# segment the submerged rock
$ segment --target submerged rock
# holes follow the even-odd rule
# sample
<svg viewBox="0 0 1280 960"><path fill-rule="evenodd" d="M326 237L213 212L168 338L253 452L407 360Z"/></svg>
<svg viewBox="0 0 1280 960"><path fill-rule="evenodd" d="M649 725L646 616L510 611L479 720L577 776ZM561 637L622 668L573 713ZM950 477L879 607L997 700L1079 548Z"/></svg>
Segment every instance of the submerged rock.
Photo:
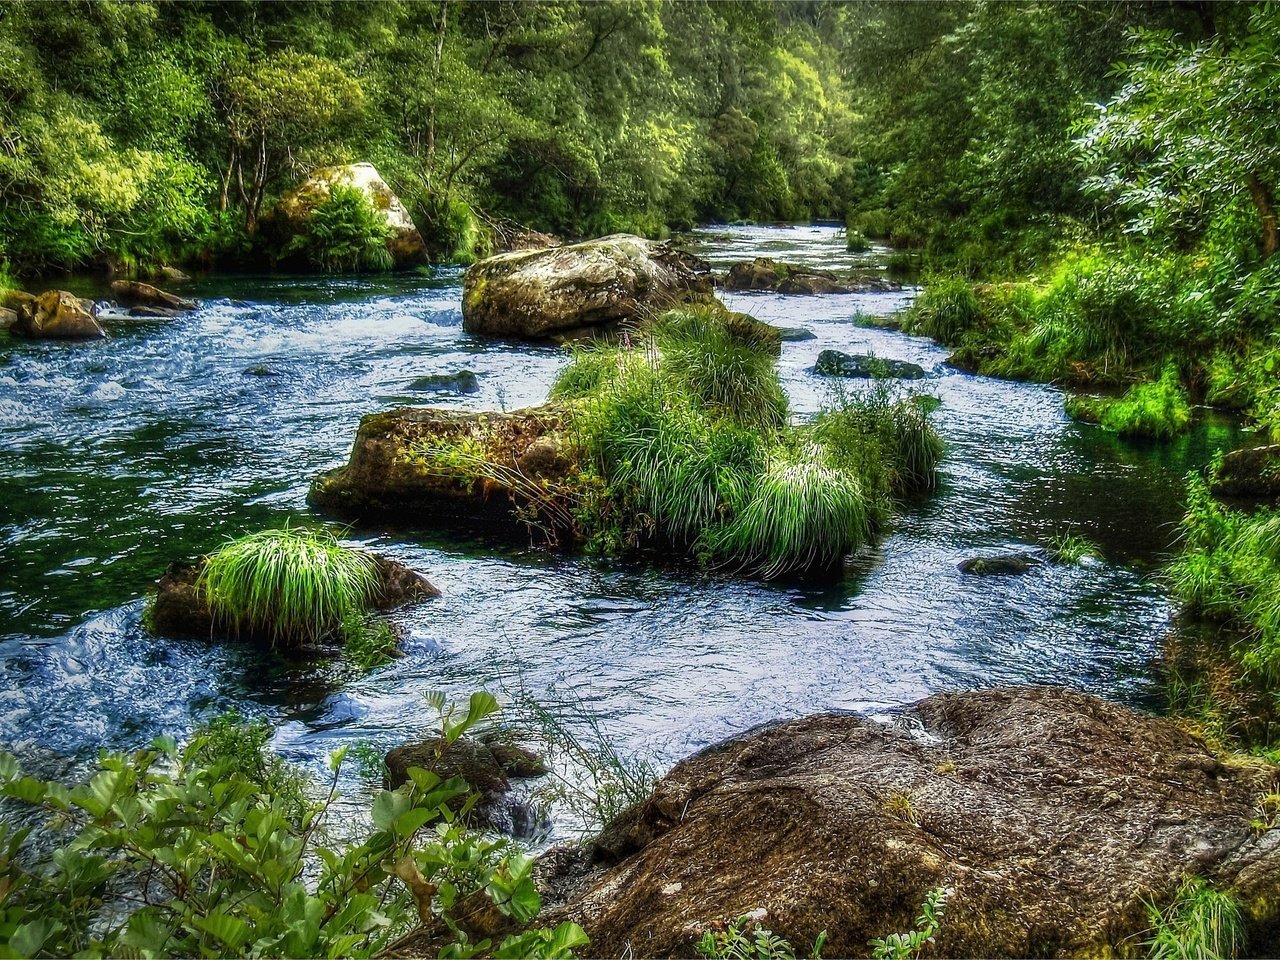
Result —
<svg viewBox="0 0 1280 960"><path fill-rule="evenodd" d="M1238 895L1250 928L1249 955L1274 955L1280 872L1280 832L1261 833L1253 826L1258 798L1271 789L1280 769L1260 761L1224 765L1198 740L1171 722L1064 689L1031 687L936 695L920 702L892 725L853 715L817 716L780 724L709 749L674 767L645 801L623 814L594 845L549 851L539 863L545 904L541 923L577 920L590 936L593 956L691 957L701 929L748 913L804 951L825 931L828 957L867 956L869 939L910 929L928 891L941 886L954 888L930 954L947 957L1112 956L1130 952L1150 928L1146 903L1167 904L1184 876L1199 876Z"/></svg>
<svg viewBox="0 0 1280 960"><path fill-rule="evenodd" d="M830 276L810 271L798 271L790 274L775 288L779 294L802 295L843 294L852 292L852 288Z"/></svg>
<svg viewBox="0 0 1280 960"><path fill-rule="evenodd" d="M473 371L464 369L452 374L436 374L417 378L408 384L408 390L430 392L451 392L461 394L471 394L479 391L479 381L477 376Z"/></svg>
<svg viewBox="0 0 1280 960"><path fill-rule="evenodd" d="M463 293L463 326L467 332L486 336L525 339L543 339L641 318L647 313L685 303L714 303L709 267L700 260L667 244L623 234L549 249L502 254L479 261L465 272Z"/></svg>
<svg viewBox="0 0 1280 960"><path fill-rule="evenodd" d="M1226 454L1210 478L1210 489L1215 496L1239 499L1268 500L1280 500L1280 444L1271 444L1236 450Z"/></svg>
<svg viewBox="0 0 1280 960"><path fill-rule="evenodd" d="M979 575L1018 574L1026 572L1043 562L1043 557L1030 553L1008 553L989 556L966 558L956 565L961 572Z"/></svg>
<svg viewBox="0 0 1280 960"><path fill-rule="evenodd" d="M904 361L877 357L869 354L852 355L835 350L823 350L819 355L814 367L814 372L820 375L854 378L882 378L919 379L926 376L926 372L920 365Z"/></svg>
<svg viewBox="0 0 1280 960"><path fill-rule="evenodd" d="M510 780L539 777L549 772L546 763L536 754L519 746L494 739L484 740L464 736L450 744L442 736L394 748L385 757L386 772L385 787L393 789L409 781L408 769L420 768L434 773L443 780L460 776L481 799L472 812L474 826L500 831L519 837L529 837L540 825L540 817L528 802L509 797Z"/></svg>
<svg viewBox="0 0 1280 960"><path fill-rule="evenodd" d="M300 185L283 196L273 211L269 228L284 241L300 232L316 207L328 199L335 186L352 187L362 192L390 229L386 245L396 268L407 268L427 263L428 257L425 243L405 206L371 163L355 163L317 169Z"/></svg>
<svg viewBox="0 0 1280 960"><path fill-rule="evenodd" d="M151 628L156 635L179 638L209 639L220 635L221 629L215 622L203 592L198 583L203 561L192 563L172 563L160 580L151 614ZM414 602L439 596L441 592L420 574L399 562L374 554L377 588L370 600L372 608L387 611Z"/></svg>
<svg viewBox="0 0 1280 960"><path fill-rule="evenodd" d="M32 338L67 339L101 339L106 337L105 331L92 314L92 304L64 291L51 290L37 296L17 298L16 319L9 328L11 334Z"/></svg>
<svg viewBox="0 0 1280 960"><path fill-rule="evenodd" d="M119 300L121 304L134 308L157 309L168 311L190 311L196 309L197 305L195 301L179 297L158 288L150 284L134 280L116 280L111 283L111 291ZM140 314L152 317L156 314ZM168 317L174 314L160 314Z"/></svg>
<svg viewBox="0 0 1280 960"><path fill-rule="evenodd" d="M310 487L309 502L319 509L354 518L378 517L412 525L440 521L460 521L524 533L525 522L517 517L514 509L530 505L520 491L532 489L551 497L542 482L560 479L577 470L573 447L560 437L565 415L553 405L504 413L471 413L419 408L403 408L363 417L347 465L321 474ZM477 473L473 459L451 455L459 451L470 451L492 463L492 467Z"/></svg>

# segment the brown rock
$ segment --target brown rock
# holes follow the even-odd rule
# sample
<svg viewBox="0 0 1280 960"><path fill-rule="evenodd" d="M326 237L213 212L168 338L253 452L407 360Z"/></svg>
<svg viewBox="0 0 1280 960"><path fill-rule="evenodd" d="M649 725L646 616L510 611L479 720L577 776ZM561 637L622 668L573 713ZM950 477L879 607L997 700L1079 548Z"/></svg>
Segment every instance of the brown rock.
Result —
<svg viewBox="0 0 1280 960"><path fill-rule="evenodd" d="M9 329L12 334L34 338L77 339L100 339L106 336L105 331L85 306L86 302L64 291L50 290L38 296L20 300L16 320Z"/></svg>
<svg viewBox="0 0 1280 960"><path fill-rule="evenodd" d="M142 281L121 279L111 282L111 291L124 305L139 308L157 308L166 310L187 311L196 309L197 305L195 301L178 297Z"/></svg>
<svg viewBox="0 0 1280 960"><path fill-rule="evenodd" d="M1225 455L1220 466L1210 478L1210 490L1216 496L1238 499L1267 500L1280 500L1280 443L1235 450Z"/></svg>
<svg viewBox="0 0 1280 960"><path fill-rule="evenodd" d="M7 329L13 325L18 319L18 315L15 310L5 307L0 307L0 329Z"/></svg>
<svg viewBox="0 0 1280 960"><path fill-rule="evenodd" d="M623 234L550 249L502 254L482 260L470 267L464 277L463 306L464 330L478 335L524 339L547 339L575 330L613 325L682 303L713 302L709 268L701 261L666 244Z"/></svg>
<svg viewBox="0 0 1280 960"><path fill-rule="evenodd" d="M548 904L540 923L577 920L590 936L593 956L692 956L692 944L705 926L761 909L761 924L805 950L826 930L828 956L868 956L870 939L909 929L927 892L940 885L955 888L931 954L946 957L1101 956L1130 952L1148 930L1147 901L1165 905L1184 876L1197 875L1239 896L1251 928L1250 955L1274 955L1280 872L1280 830L1260 835L1253 827L1255 804L1280 773L1261 761L1235 767L1219 762L1201 742L1170 722L1058 688L1004 688L926 698L891 726L853 715L815 716L754 732L685 760L660 781L648 800L622 817L591 851L551 851L539 865Z"/></svg>

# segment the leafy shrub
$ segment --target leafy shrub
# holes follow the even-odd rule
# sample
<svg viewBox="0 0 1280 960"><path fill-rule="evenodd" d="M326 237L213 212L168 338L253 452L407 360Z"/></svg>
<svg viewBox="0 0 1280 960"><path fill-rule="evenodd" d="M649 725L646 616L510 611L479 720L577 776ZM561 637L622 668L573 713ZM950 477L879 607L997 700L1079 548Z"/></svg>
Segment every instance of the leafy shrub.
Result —
<svg viewBox="0 0 1280 960"><path fill-rule="evenodd" d="M797 955L793 946L785 939L776 935L749 916L743 916L721 929L706 929L694 947L697 953L708 960L797 960ZM811 960L819 960L826 941L826 933L819 935L808 956Z"/></svg>
<svg viewBox="0 0 1280 960"><path fill-rule="evenodd" d="M1245 944L1243 912L1237 900L1229 894L1216 890L1199 878L1189 878L1179 886L1172 903L1162 910L1149 903L1147 907L1153 931L1147 943L1148 957L1158 960L1223 960L1238 956Z"/></svg>
<svg viewBox="0 0 1280 960"><path fill-rule="evenodd" d="M907 314L902 328L907 332L924 335L944 344L953 345L980 320L980 307L972 286L960 277L927 281L924 292L915 300Z"/></svg>
<svg viewBox="0 0 1280 960"><path fill-rule="evenodd" d="M227 543L208 556L198 582L216 619L232 631L265 635L275 644L294 645L316 642L336 632L349 634L353 624L360 622L375 586L375 564L368 555L342 546L332 534L318 530L276 529L254 533Z"/></svg>
<svg viewBox="0 0 1280 960"><path fill-rule="evenodd" d="M872 249L871 244L866 235L854 228L848 228L846 231L846 248L847 252L856 253L861 253L866 252Z"/></svg>
<svg viewBox="0 0 1280 960"><path fill-rule="evenodd" d="M1123 436L1167 439L1185 431L1190 424L1191 412L1186 392L1180 385L1176 368L1170 364L1157 381L1137 384L1131 388L1118 400L1076 397L1069 400L1067 406L1068 413L1077 419L1099 423L1103 428Z"/></svg>
<svg viewBox="0 0 1280 960"><path fill-rule="evenodd" d="M925 947L933 942L942 921L948 899L955 891L948 887L938 887L929 892L922 905L921 914L917 917L914 929L903 933L892 933L883 938L873 939L870 943L874 960L912 960L920 956Z"/></svg>
<svg viewBox="0 0 1280 960"><path fill-rule="evenodd" d="M1183 550L1168 570L1176 597L1193 613L1229 624L1244 633L1236 648L1237 656L1246 667L1272 679L1280 676L1280 594L1275 585L1280 582L1280 511L1262 510L1249 514L1232 510L1215 501L1203 479L1193 474L1188 480L1188 510L1180 528L1184 541Z"/></svg>
<svg viewBox="0 0 1280 960"><path fill-rule="evenodd" d="M255 774L279 769L256 728L244 734L229 720L198 734L184 750L168 739L133 754L103 754L89 783L71 787L21 775L14 757L0 754L0 796L51 816L39 832L0 824L0 887L6 892L0 918L0 939L14 955L371 957L415 927L445 955L567 957L587 939L571 922L551 930L525 929L496 944L476 935L471 918L490 909L519 929L531 923L540 908L530 858L513 850L507 841L469 834L453 806L468 810L477 799L459 777L444 781L423 769L410 769L410 784L377 794L372 806L372 830L359 842L334 844L326 827L344 752L331 758L332 780L322 801L278 796L279 775L260 783ZM492 695L474 694L464 714L442 713L441 728L446 745L498 709Z"/></svg>
<svg viewBox="0 0 1280 960"><path fill-rule="evenodd" d="M283 251L285 255L300 253L315 267L330 272L385 271L393 267L393 259L386 245L392 230L362 190L353 186L334 185L326 199L316 205L299 230L286 244Z"/></svg>

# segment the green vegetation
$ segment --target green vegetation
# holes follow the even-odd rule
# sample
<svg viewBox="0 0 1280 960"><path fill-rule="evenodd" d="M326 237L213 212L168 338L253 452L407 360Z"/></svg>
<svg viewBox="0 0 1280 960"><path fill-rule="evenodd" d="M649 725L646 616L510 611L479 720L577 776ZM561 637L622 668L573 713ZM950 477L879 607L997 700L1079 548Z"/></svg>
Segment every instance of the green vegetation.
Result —
<svg viewBox="0 0 1280 960"><path fill-rule="evenodd" d="M532 860L503 841L471 834L451 805L466 811L477 799L459 777L444 781L421 769L410 770L411 783L375 796L368 834L358 841L335 841L328 819L344 754L331 758L332 781L321 790L265 750L268 728L224 717L198 733L184 749L166 739L133 754L103 754L89 782L71 787L22 775L13 757L0 754L0 794L7 802L48 814L48 821L35 829L0 825L0 886L4 891L0 940L16 956L375 956L413 929L444 956L567 957L587 942L582 930L570 922L551 930L530 928L541 906L531 875ZM443 713L440 733L449 744L498 709L492 695L473 694L467 710ZM475 928L478 900L519 930L497 943Z"/></svg>
<svg viewBox="0 0 1280 960"><path fill-rule="evenodd" d="M947 901L954 891L951 887L939 887L930 891L926 896L913 929L904 933L895 933L871 941L872 955L876 960L916 960L927 946L933 943L945 912Z"/></svg>
<svg viewBox="0 0 1280 960"><path fill-rule="evenodd" d="M391 269L394 261L385 243L391 231L362 191L354 187L338 185L332 188L329 196L314 208L301 230L290 239L283 249L284 255L299 253L313 266L329 272L384 271Z"/></svg>
<svg viewBox="0 0 1280 960"><path fill-rule="evenodd" d="M762 926L750 916L744 916L720 929L706 929L694 947L698 954L708 960L797 960L797 954L790 943ZM807 956L812 960L819 960L826 942L826 933L819 935Z"/></svg>
<svg viewBox="0 0 1280 960"><path fill-rule="evenodd" d="M1051 539L1047 548L1047 552L1051 560L1056 563L1072 566L1083 565L1086 561L1098 559L1100 555L1097 547L1084 537L1073 534L1064 534Z"/></svg>
<svg viewBox="0 0 1280 960"><path fill-rule="evenodd" d="M1243 633L1234 654L1248 670L1259 672L1271 684L1280 673L1280 594L1275 585L1280 582L1280 512L1263 509L1250 514L1230 509L1214 500L1202 478L1192 475L1188 481L1188 511L1182 526L1184 549L1169 569L1175 595L1192 613L1227 624Z"/></svg>
<svg viewBox="0 0 1280 960"><path fill-rule="evenodd" d="M1237 900L1228 893L1216 890L1201 878L1186 879L1179 887L1172 902L1163 911L1153 904L1148 904L1148 912L1153 928L1152 936L1146 943L1149 957L1158 960L1225 960L1239 956L1245 945L1243 912Z"/></svg>
<svg viewBox="0 0 1280 960"><path fill-rule="evenodd" d="M1069 398L1066 403L1067 413L1076 419L1099 424L1104 428L1123 436L1167 439L1183 432L1188 428L1191 419L1190 406L1185 390L1180 386L1176 369L1169 365L1159 380L1134 385L1119 400L1077 396Z"/></svg>
<svg viewBox="0 0 1280 960"><path fill-rule="evenodd" d="M257 532L227 543L208 556L198 580L216 620L232 631L263 635L274 644L285 646L314 643L338 633L350 638L358 629L376 584L374 561L366 554L342 546L332 534L321 530L277 529Z"/></svg>
<svg viewBox="0 0 1280 960"><path fill-rule="evenodd" d="M604 497L592 498L580 521L587 537L606 550L657 544L712 564L768 577L829 568L873 536L888 516L892 497L930 486L942 446L929 424L926 405L892 398L884 384L862 396L842 395L812 426L790 426L770 346L755 323L711 310L669 312L638 333L632 347L599 346L577 351L552 390L553 399L572 400L572 421L578 444L604 484Z"/></svg>

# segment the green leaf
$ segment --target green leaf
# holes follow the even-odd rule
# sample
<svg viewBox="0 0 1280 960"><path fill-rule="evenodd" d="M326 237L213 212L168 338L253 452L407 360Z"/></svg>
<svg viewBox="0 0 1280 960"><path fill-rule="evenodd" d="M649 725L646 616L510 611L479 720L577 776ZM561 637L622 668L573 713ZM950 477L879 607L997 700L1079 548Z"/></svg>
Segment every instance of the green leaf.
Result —
<svg viewBox="0 0 1280 960"><path fill-rule="evenodd" d="M244 921L221 912L215 912L205 916L192 918L191 923L200 930L209 934L228 947L231 952L237 951L248 941L252 934L252 928Z"/></svg>
<svg viewBox="0 0 1280 960"><path fill-rule="evenodd" d="M47 941L63 928L60 924L48 917L27 922L18 927L7 944L14 955L21 957L34 957Z"/></svg>
<svg viewBox="0 0 1280 960"><path fill-rule="evenodd" d="M382 791L375 799L372 809L372 818L374 825L383 830L394 830L395 825L401 816L411 808L412 801L404 787L392 791Z"/></svg>

